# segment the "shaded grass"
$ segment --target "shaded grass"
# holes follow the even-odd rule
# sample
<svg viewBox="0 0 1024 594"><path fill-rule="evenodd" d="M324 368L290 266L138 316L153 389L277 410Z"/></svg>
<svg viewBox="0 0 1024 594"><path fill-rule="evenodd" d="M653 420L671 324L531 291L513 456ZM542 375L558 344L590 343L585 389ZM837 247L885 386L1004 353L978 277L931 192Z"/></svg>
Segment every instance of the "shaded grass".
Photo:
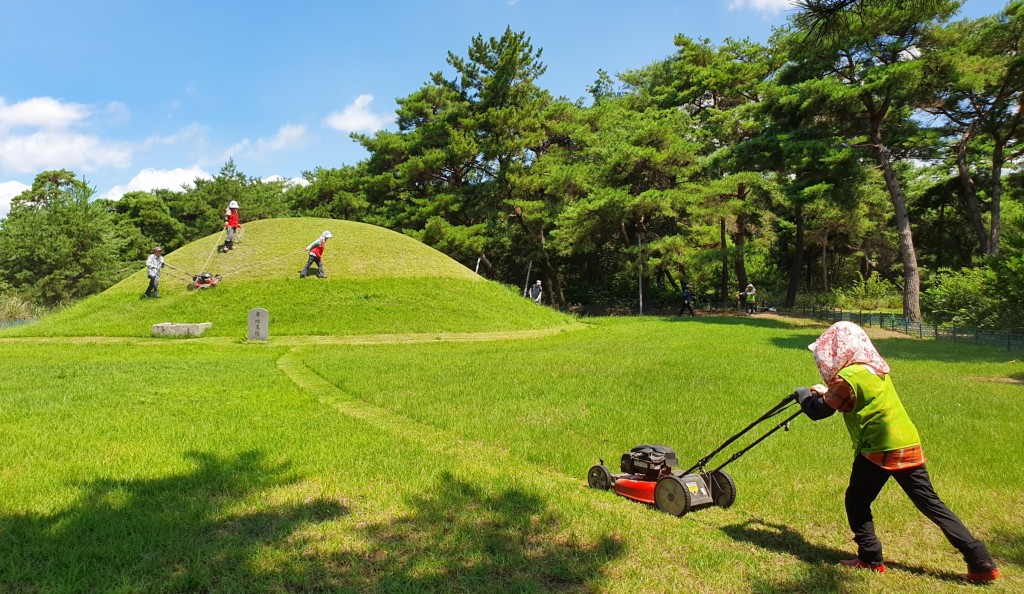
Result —
<svg viewBox="0 0 1024 594"><path fill-rule="evenodd" d="M701 456L800 384L816 381L808 352L778 344L807 344L819 331L756 319L740 323L674 322L658 319L602 319L583 331L527 341L379 346L316 346L287 351L321 382L296 385L282 371L280 361L287 349L270 344L141 341L132 345L0 343L0 562L0 592L558 591L851 592L967 591L949 579L963 565L938 533L892 485L876 504L876 520L893 570L884 576L838 571L833 561L851 554L841 501L852 455L840 419L795 422L792 431L774 436L729 468L739 488L735 507L697 511L680 520L585 486L585 470L601 456L613 466L623 450L642 442L675 446L683 462ZM895 340L881 349L894 369L895 384L923 436L937 490L1003 563L1008 578L986 591L1019 591L1023 478L1015 458L1021 386L963 380L973 376L1007 377L1024 372L1018 360L966 354L961 368L939 362L935 343Z"/></svg>

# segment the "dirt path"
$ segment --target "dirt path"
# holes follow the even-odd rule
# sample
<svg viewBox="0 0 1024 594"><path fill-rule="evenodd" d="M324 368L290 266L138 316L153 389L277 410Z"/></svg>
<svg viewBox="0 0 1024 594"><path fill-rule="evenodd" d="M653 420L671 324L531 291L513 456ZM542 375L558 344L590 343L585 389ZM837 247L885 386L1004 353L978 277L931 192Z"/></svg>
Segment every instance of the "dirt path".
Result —
<svg viewBox="0 0 1024 594"><path fill-rule="evenodd" d="M339 345L409 344L446 342L469 342L519 340L550 336L588 328L587 324L576 323L552 328L530 330L465 333L427 333L309 336L273 336L265 343L249 343L238 338L226 337L182 338L126 337L91 336L71 337L18 337L0 338L0 344L128 344L144 346L166 346L170 344L201 344L218 345L241 344L265 344L270 346Z"/></svg>

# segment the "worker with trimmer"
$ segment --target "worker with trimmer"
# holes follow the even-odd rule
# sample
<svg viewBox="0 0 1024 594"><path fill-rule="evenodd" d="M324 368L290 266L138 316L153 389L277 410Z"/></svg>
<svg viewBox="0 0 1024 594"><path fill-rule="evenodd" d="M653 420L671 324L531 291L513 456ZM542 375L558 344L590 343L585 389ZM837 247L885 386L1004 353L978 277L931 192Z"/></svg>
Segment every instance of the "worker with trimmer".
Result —
<svg viewBox="0 0 1024 594"><path fill-rule="evenodd" d="M224 253L233 249L233 245L236 239L237 233L240 227L239 218L239 205L237 201L231 200L223 215L225 223L226 239L223 245L218 248L219 252Z"/></svg>

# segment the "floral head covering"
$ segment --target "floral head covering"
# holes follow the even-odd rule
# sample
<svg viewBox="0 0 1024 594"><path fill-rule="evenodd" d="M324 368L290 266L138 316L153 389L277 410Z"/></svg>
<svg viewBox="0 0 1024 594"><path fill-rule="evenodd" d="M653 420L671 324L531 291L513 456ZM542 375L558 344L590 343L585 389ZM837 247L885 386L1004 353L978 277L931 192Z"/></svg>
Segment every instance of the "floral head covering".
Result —
<svg viewBox="0 0 1024 594"><path fill-rule="evenodd" d="M842 321L834 324L823 333L815 342L807 347L813 352L815 362L825 383L831 383L842 369L850 365L858 363L867 366L880 375L890 374L890 367L877 351L862 328L851 322Z"/></svg>

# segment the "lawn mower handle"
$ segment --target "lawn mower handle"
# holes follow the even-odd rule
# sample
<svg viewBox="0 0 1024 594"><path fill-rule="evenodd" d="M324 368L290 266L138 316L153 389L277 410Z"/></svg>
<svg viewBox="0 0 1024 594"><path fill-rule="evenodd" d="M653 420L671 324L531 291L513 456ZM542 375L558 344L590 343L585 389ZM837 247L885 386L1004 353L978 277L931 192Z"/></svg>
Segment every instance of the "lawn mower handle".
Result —
<svg viewBox="0 0 1024 594"><path fill-rule="evenodd" d="M798 416L803 413L802 408L787 418L772 429L753 442L743 449L735 453L725 462L711 472L717 472L740 457L759 443L781 428L786 427L788 428L789 423Z"/></svg>
<svg viewBox="0 0 1024 594"><path fill-rule="evenodd" d="M796 393L795 391L781 400L781 401L742 430L729 438L715 450L698 460L696 464L682 474L689 474L698 469L704 469L709 461L715 456L739 438L764 421L778 414L796 402ZM727 464L746 451L755 445L800 414L803 411L798 411L752 444L737 454L726 463Z"/></svg>

